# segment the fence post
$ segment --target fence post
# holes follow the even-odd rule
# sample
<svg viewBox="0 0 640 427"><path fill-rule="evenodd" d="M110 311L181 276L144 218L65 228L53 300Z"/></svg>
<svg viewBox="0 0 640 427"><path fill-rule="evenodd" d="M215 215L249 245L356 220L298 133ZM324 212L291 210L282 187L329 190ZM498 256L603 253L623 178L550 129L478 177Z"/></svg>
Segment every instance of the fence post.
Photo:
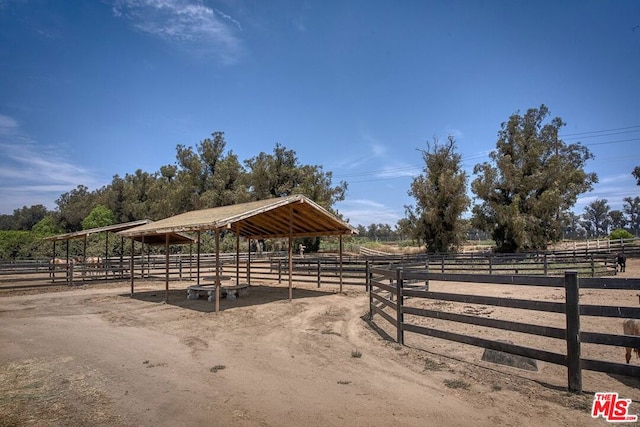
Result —
<svg viewBox="0 0 640 427"><path fill-rule="evenodd" d="M72 286L73 284L74 266L74 262L73 264L72 260L68 260L67 267L67 281L69 286Z"/></svg>
<svg viewBox="0 0 640 427"><path fill-rule="evenodd" d="M491 254L490 253L488 258L489 260L489 274L493 274L492 271L492 262L493 258Z"/></svg>
<svg viewBox="0 0 640 427"><path fill-rule="evenodd" d="M373 322L373 314L374 316L373 307L373 298L372 293L371 276L369 260L367 260L366 263L366 280L365 287L366 285L366 290L368 290L369 295L369 320Z"/></svg>
<svg viewBox="0 0 640 427"><path fill-rule="evenodd" d="M425 269L426 267L426 272L428 275L429 271L429 257L427 254L427 259ZM429 281L428 277L425 281L425 291L428 291L429 289Z"/></svg>
<svg viewBox="0 0 640 427"><path fill-rule="evenodd" d="M565 304L566 324L567 356L568 382L568 388L569 392L582 393L581 363L580 330L579 286L577 271L565 271L565 286L566 300Z"/></svg>
<svg viewBox="0 0 640 427"><path fill-rule="evenodd" d="M441 273L445 273L445 256L443 253L441 260Z"/></svg>
<svg viewBox="0 0 640 427"><path fill-rule="evenodd" d="M396 294L397 299L396 303L397 313L396 319L397 323L397 343L404 346L403 320L404 322L403 315L403 274L402 267L399 267L396 272Z"/></svg>
<svg viewBox="0 0 640 427"><path fill-rule="evenodd" d="M370 289L370 267L369 260L366 260L365 263L365 291L369 291Z"/></svg>
<svg viewBox="0 0 640 427"><path fill-rule="evenodd" d="M321 284L321 262L319 258L317 261L317 288L320 288Z"/></svg>
<svg viewBox="0 0 640 427"><path fill-rule="evenodd" d="M281 284L281 261L282 260L278 259L278 284Z"/></svg>
<svg viewBox="0 0 640 427"><path fill-rule="evenodd" d="M593 254L590 255L591 273L591 277L595 277L595 267L594 258Z"/></svg>

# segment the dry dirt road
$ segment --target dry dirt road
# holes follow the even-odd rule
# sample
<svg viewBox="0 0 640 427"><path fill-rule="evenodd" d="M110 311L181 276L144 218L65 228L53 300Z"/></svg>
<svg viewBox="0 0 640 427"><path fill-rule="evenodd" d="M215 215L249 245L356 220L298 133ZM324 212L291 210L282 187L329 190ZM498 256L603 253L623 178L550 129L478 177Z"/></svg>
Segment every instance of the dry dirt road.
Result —
<svg viewBox="0 0 640 427"><path fill-rule="evenodd" d="M594 391L618 391L622 397L633 399L631 413L640 412L640 389L637 381L595 374L585 379L586 394L566 393L566 370L543 363L535 374L478 360L481 349L433 339L427 342L410 339L407 347L398 346L363 317L368 311L368 298L363 288L348 288L342 294L334 287L297 286L291 302L286 287L268 284L252 287L248 297L221 303L222 311L216 314L207 300L186 300L186 283L172 282L169 303L164 304L163 282L142 282L135 297L129 297L126 283L32 292L0 291L0 426L373 426L564 426L607 425L603 419L591 419L590 412Z"/></svg>

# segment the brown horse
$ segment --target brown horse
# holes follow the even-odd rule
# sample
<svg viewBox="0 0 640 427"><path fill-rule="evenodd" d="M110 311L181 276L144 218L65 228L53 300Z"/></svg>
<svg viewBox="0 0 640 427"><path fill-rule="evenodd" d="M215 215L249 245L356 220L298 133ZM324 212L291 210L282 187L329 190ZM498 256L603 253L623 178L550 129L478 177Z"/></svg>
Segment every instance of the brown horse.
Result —
<svg viewBox="0 0 640 427"><path fill-rule="evenodd" d="M632 319L625 319L623 322L623 331L624 335L629 335L640 336L640 320ZM629 363L631 358L632 351L636 352L636 357L640 359L640 348L635 348L626 347L626 353L625 358L627 363Z"/></svg>

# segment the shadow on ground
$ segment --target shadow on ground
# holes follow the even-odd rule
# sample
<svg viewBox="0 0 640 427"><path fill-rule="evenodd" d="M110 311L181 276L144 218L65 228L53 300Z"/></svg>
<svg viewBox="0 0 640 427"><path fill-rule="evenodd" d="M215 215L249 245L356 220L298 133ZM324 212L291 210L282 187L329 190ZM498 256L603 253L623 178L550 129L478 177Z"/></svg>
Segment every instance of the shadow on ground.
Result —
<svg viewBox="0 0 640 427"><path fill-rule="evenodd" d="M287 301L289 298L289 289L285 287L262 285L252 285L249 289L249 295L230 300L220 297L220 311L233 308L253 306L270 303L278 301ZM170 289L168 292L168 300L167 304L174 306L202 312L215 312L214 303L208 301L206 297L202 297L196 300L187 300L187 288L183 289ZM150 303L165 303L165 289L137 291L132 297L129 293L119 295L122 297L127 297ZM336 292L293 288L293 299L311 298L332 295Z"/></svg>

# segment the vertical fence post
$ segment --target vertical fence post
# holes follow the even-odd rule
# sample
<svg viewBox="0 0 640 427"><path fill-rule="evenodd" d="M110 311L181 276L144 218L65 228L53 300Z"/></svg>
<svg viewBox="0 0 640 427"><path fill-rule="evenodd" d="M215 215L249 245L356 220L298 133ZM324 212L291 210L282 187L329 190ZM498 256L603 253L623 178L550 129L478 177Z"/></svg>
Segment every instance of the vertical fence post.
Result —
<svg viewBox="0 0 640 427"><path fill-rule="evenodd" d="M444 273L445 271L445 256L443 253L441 261L441 272Z"/></svg>
<svg viewBox="0 0 640 427"><path fill-rule="evenodd" d="M493 262L492 264L493 258L491 254L490 253L488 258L489 260L489 274L493 274L492 268L493 266Z"/></svg>
<svg viewBox="0 0 640 427"><path fill-rule="evenodd" d="M428 275L429 271L429 257L427 254L427 259L425 267L426 268L426 272ZM428 291L429 289L429 280L428 277L425 281L425 289L423 290Z"/></svg>
<svg viewBox="0 0 640 427"><path fill-rule="evenodd" d="M373 294L371 280L372 277L370 269L369 261L367 259L366 264L366 286L368 287L369 305L369 320L373 322L373 314L374 316L373 307Z"/></svg>
<svg viewBox="0 0 640 427"><path fill-rule="evenodd" d="M74 268L74 264L72 260L69 260L67 264L67 275L68 285L71 286L73 285Z"/></svg>
<svg viewBox="0 0 640 427"><path fill-rule="evenodd" d="M548 262L547 253L544 253L544 275L547 276L548 274Z"/></svg>
<svg viewBox="0 0 640 427"><path fill-rule="evenodd" d="M403 324L404 320L403 315L403 272L402 267L399 267L396 272L396 295L397 299L396 303L397 313L396 319L397 323L397 343L404 346L404 341Z"/></svg>
<svg viewBox="0 0 640 427"><path fill-rule="evenodd" d="M565 304L566 324L567 356L568 382L568 390L571 392L582 393L581 362L580 331L579 285L577 271L565 271L565 286L566 300Z"/></svg>
<svg viewBox="0 0 640 427"><path fill-rule="evenodd" d="M319 258L317 261L317 288L320 288L321 284L321 262Z"/></svg>
<svg viewBox="0 0 640 427"><path fill-rule="evenodd" d="M591 277L595 277L595 267L594 258L593 254L590 255L591 273Z"/></svg>
<svg viewBox="0 0 640 427"><path fill-rule="evenodd" d="M278 284L281 284L281 261L282 260L278 259Z"/></svg>
<svg viewBox="0 0 640 427"><path fill-rule="evenodd" d="M365 291L370 291L370 285L371 287L370 280L371 279L370 272L370 267L369 260L366 260L365 263Z"/></svg>

